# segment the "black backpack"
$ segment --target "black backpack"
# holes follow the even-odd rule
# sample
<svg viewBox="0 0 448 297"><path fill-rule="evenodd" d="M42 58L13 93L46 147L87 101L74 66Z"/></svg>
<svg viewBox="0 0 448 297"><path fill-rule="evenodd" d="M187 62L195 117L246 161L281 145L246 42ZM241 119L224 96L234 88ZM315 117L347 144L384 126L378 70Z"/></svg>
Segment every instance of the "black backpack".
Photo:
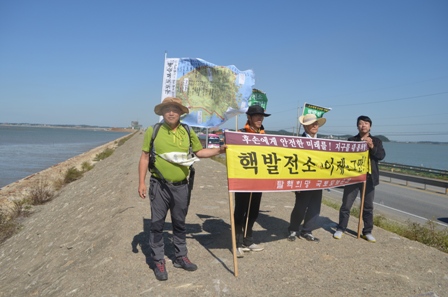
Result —
<svg viewBox="0 0 448 297"><path fill-rule="evenodd" d="M155 163L156 151L155 153L154 142L155 138L157 135L160 128L163 124L164 123L156 123L153 127L153 131L150 143L150 161L148 165L148 169L149 171L153 170L159 177L161 179L165 182L167 182L164 178L160 171L156 168ZM192 164L189 168L188 184L189 186L189 193L188 202L190 199L191 191L193 188L195 170ZM192 148L192 144L191 137L190 128L187 124L181 123L180 123L184 128L187 132L189 137L190 143L189 150L189 154L193 154Z"/></svg>

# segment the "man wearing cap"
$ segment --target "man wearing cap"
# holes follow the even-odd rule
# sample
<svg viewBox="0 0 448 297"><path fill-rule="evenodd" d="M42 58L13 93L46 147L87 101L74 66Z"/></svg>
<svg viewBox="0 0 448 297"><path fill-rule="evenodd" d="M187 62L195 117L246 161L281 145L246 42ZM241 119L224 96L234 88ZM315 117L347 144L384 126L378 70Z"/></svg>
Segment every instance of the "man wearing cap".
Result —
<svg viewBox="0 0 448 297"><path fill-rule="evenodd" d="M355 136L349 138L348 141L365 141L369 148L369 156L371 167L371 173L367 173L363 213L363 219L364 225L361 237L372 243L377 241L372 235L373 223L373 205L375 190L375 186L379 184L379 175L378 162L384 159L386 154L380 139L371 135L370 133L372 122L368 116L363 115L358 117L357 122L357 126L359 133ZM359 192L362 191L363 186L362 182L357 184L347 185L344 188L342 203L339 214L339 223L336 232L332 235L336 239L341 239L342 236L347 227L350 215L351 208Z"/></svg>
<svg viewBox="0 0 448 297"><path fill-rule="evenodd" d="M262 192L253 192L249 193L245 192L235 192L235 202L234 217L236 233L237 249L237 257L241 258L244 256L244 252L248 252L253 251L253 252L262 251L264 248L260 245L254 243L253 236L253 226L258 216L261 200ZM247 116L247 121L245 127L239 130L241 132L249 133L266 134L262 124L265 117L269 117L271 114L266 114L263 107L259 105L251 105L246 112Z"/></svg>
<svg viewBox="0 0 448 297"><path fill-rule="evenodd" d="M183 104L180 98L167 97L159 104L155 106L154 112L163 117L163 123L160 127L154 140L155 156L154 165L151 170L149 193L151 212L151 220L149 242L152 258L154 262L153 269L157 280L167 280L168 276L165 264L163 229L168 210L170 211L173 229L173 242L175 249L175 258L173 262L174 267L192 271L197 270L197 265L193 264L187 256L186 237L186 226L185 222L189 201L189 191L187 178L189 174L189 166L195 161L196 157L202 158L211 157L225 152L226 147L203 149L197 136L192 129L188 132L180 122L180 115L190 112ZM138 193L142 199L146 198L147 192L145 181L151 156L151 141L154 127L149 127L146 131L142 148L142 152L139 163L139 182ZM187 156L190 149L190 140L192 150L196 156Z"/></svg>
<svg viewBox="0 0 448 297"><path fill-rule="evenodd" d="M293 241L295 240L299 232L299 228L302 222L304 222L300 233L300 237L313 242L319 242L319 239L312 235L312 229L315 225L320 214L322 198L322 190L311 190L309 191L295 191L295 204L290 217L290 224L288 228L289 233L288 240ZM305 132L301 135L304 137L313 138L317 138L317 134L319 127L323 126L326 122L325 118L318 118L313 114L308 114L299 117L299 122L304 126Z"/></svg>

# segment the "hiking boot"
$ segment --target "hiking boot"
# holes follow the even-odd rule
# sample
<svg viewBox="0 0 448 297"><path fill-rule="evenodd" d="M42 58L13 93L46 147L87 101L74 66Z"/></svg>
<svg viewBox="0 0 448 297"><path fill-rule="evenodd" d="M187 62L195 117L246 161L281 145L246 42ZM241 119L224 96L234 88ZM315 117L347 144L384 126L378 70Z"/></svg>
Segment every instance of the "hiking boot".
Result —
<svg viewBox="0 0 448 297"><path fill-rule="evenodd" d="M181 257L177 257L173 264L175 268L182 268L188 271L193 271L197 270L198 267L189 260L187 256L183 256Z"/></svg>
<svg viewBox="0 0 448 297"><path fill-rule="evenodd" d="M338 230L333 234L333 238L336 239L341 239L343 234L343 231L342 230Z"/></svg>
<svg viewBox="0 0 448 297"><path fill-rule="evenodd" d="M163 260L155 261L155 266L153 270L155 275L156 279L160 281L164 281L168 279L168 275L166 270L165 261L165 260L161 259Z"/></svg>
<svg viewBox="0 0 448 297"><path fill-rule="evenodd" d="M302 233L301 232L300 237L306 239L307 241L311 241L316 242L316 243L320 241L319 239L315 237L310 233Z"/></svg>
<svg viewBox="0 0 448 297"><path fill-rule="evenodd" d="M290 234L289 234L287 239L290 241L295 241L297 236L297 233L294 231L290 231Z"/></svg>
<svg viewBox="0 0 448 297"><path fill-rule="evenodd" d="M369 234L365 234L361 235L361 239L362 238L368 241L369 242L375 243L376 241L376 240L371 233L367 233Z"/></svg>
<svg viewBox="0 0 448 297"><path fill-rule="evenodd" d="M242 245L241 249L243 249L241 250L245 252L249 252L251 251L256 252L264 250L264 247L260 246L262 245L258 245L254 243L249 246Z"/></svg>
<svg viewBox="0 0 448 297"><path fill-rule="evenodd" d="M238 247L236 250L237 259L238 258L243 258L244 256L244 251L242 247Z"/></svg>

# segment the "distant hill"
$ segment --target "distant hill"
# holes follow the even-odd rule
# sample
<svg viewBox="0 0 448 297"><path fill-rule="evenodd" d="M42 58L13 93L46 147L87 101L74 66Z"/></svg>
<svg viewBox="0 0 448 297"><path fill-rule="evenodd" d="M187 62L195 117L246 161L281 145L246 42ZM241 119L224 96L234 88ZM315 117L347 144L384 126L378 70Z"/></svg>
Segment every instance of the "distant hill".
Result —
<svg viewBox="0 0 448 297"><path fill-rule="evenodd" d="M343 140L347 140L348 138L354 136L352 135L346 134L348 135L332 135L318 134L318 138L333 139ZM268 134L283 135L293 136L293 133L283 130L274 131L272 130L266 130L267 135ZM386 136L382 135L375 135L375 137L377 137L384 142L390 142L390 141Z"/></svg>

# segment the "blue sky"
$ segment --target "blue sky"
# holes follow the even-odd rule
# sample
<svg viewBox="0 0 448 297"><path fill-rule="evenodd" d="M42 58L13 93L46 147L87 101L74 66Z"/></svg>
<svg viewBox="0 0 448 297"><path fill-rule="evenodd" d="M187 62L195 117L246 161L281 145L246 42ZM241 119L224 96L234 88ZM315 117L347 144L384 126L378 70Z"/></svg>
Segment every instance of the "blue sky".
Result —
<svg viewBox="0 0 448 297"><path fill-rule="evenodd" d="M269 100L266 111L273 115L264 121L265 129L293 131L297 126L297 116L305 102L333 109L326 114L327 122L319 131L323 134L356 134L356 117L363 114L373 119L372 135L382 134L396 141L448 141L448 0L346 1L232 1L104 1L62 1L1 0L0 5L0 122L62 124L78 124L126 127L135 119L145 127L158 121L152 109L161 99L164 56L201 58L217 65L234 65L241 70L252 69L255 73L255 87L266 92ZM234 129L237 122L232 119L221 127ZM238 126L244 125L245 115L238 116Z"/></svg>

